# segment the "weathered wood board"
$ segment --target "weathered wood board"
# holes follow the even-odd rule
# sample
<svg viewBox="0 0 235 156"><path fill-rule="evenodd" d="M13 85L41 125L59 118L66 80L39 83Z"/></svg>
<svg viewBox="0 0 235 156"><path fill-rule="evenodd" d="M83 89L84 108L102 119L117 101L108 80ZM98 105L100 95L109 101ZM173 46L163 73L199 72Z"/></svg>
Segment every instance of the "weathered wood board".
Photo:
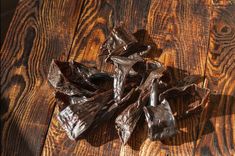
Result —
<svg viewBox="0 0 235 156"><path fill-rule="evenodd" d="M141 0L105 0L83 0L79 1L73 0L42 0L38 1L30 0L24 0L19 2L1 50L0 56L1 60L1 97L0 110L1 123L0 127L1 135L1 155L125 155L129 156L134 155L148 156L153 155L235 155L235 61L234 57L235 51L235 2L228 0L193 0L189 1L181 0ZM147 129L144 118L136 129L132 137L126 146L121 145L112 121L105 123L98 128L89 132L85 138L76 142L69 140L57 121L56 116L58 110L53 97L53 90L47 81L48 67L52 59L69 60L75 60L90 66L96 65L96 59L100 46L106 38L113 26L120 24L121 22L143 42L152 45L151 57L156 58L165 64L174 75L174 79L178 80L188 75L197 75L201 80L197 85L209 87L212 91L209 103L201 116L197 115L188 118L177 123L180 133L170 139L154 142L147 139ZM179 107L184 99L180 99L173 108L179 111L183 108ZM102 66L103 70L112 71L111 66Z"/></svg>

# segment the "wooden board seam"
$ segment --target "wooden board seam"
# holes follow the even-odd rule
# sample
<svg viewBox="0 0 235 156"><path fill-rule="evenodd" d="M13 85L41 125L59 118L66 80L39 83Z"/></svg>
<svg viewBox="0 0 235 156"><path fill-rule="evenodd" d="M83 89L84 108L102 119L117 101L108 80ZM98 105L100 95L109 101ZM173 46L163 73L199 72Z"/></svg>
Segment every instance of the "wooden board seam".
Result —
<svg viewBox="0 0 235 156"><path fill-rule="evenodd" d="M70 56L71 48L72 50L73 41L76 35L75 34L76 31L81 17L83 11L83 7L85 3L85 1L83 0L82 4L80 10L81 8L81 11L78 16L79 16L77 22L76 21L76 26L73 34L72 41L71 45L70 46L68 54L65 59L67 62ZM56 106L56 104L54 104L53 109L53 111L50 117L50 120L48 124L45 137L43 143L42 148L40 154L41 155L43 155L43 150L45 146L46 140L49 130L52 119Z"/></svg>

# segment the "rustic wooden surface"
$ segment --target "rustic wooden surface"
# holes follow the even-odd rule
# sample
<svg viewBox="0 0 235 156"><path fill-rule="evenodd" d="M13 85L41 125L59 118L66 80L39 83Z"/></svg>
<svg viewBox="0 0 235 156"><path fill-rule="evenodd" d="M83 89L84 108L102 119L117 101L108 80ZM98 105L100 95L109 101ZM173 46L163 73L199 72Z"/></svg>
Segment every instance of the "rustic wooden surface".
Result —
<svg viewBox="0 0 235 156"><path fill-rule="evenodd" d="M13 16L18 3L18 0L5 1L5 0L0 2L0 21L1 19L0 28L1 28L0 35L0 46L2 46L4 39L10 23Z"/></svg>
<svg viewBox="0 0 235 156"><path fill-rule="evenodd" d="M189 1L181 0L101 0L54 0L23 0L19 2L1 50L0 56L1 60L1 92L0 115L1 119L0 130L1 147L0 149L1 155L102 155L140 155L144 156L157 155L235 155L235 1L227 0L193 0ZM202 114L190 117L177 123L180 133L171 139L153 142L147 139L147 128L143 119L135 131L132 137L126 146L121 145L112 121L105 123L98 128L88 132L85 138L76 142L69 140L57 121L56 116L58 109L55 105L51 87L47 81L48 67L52 59L69 60L75 60L86 64L90 66L95 65L99 47L108 35L111 28L122 21L126 27L135 34L138 39L153 46L150 56L159 59L174 72L175 79L180 79L188 75L197 75L201 80L197 85L209 87L212 91L210 100ZM112 70L109 66L101 68L105 70ZM181 110L179 104L172 109ZM181 103L183 99L176 102Z"/></svg>

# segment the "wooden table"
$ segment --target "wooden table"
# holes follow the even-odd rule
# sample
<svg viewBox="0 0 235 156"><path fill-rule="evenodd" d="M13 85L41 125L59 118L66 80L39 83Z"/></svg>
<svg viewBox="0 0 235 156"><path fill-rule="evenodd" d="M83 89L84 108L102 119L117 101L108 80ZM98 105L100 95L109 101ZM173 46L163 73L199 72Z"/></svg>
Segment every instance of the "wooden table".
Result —
<svg viewBox="0 0 235 156"><path fill-rule="evenodd" d="M16 155L76 155L80 156L89 155L125 155L129 156L134 155L148 156L153 155L235 155L235 0L117 0L95 0L91 1L85 0L23 0L19 2L1 50L1 115L1 154L9 156ZM131 31L141 40L152 45L156 45L151 54L172 69L175 79L180 79L186 75L198 75L203 78L199 85L209 87L212 92L209 103L200 118L196 116L192 116L182 121L178 122L177 126L181 132L173 138L165 142L157 141L153 142L147 139L147 129L145 124L139 125L127 146L122 146L111 121L91 132L83 139L77 142L70 141L56 119L58 111L52 92L52 88L47 81L48 68L52 59L69 60L75 60L90 65L95 65L96 58L100 46L109 33L110 28L121 22Z"/></svg>

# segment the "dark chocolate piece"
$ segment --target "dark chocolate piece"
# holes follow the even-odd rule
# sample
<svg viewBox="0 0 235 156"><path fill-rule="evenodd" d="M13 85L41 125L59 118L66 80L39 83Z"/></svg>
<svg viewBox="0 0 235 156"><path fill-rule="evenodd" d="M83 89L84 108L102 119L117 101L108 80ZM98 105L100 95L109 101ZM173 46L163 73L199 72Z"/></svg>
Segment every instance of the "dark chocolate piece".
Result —
<svg viewBox="0 0 235 156"><path fill-rule="evenodd" d="M125 83L126 78L131 69L132 69L133 65L139 62L144 60L140 57L137 57L133 59L131 59L124 57L116 56L112 56L111 59L114 63L115 67L114 81L113 85L114 93L114 100L117 102L121 100L124 89L123 86Z"/></svg>
<svg viewBox="0 0 235 156"><path fill-rule="evenodd" d="M176 134L177 132L176 126L175 119L173 115L170 107L168 101L164 99L159 105L155 106L148 106L144 107L145 116L149 130L148 131L148 135L151 140L154 140L167 138L172 136Z"/></svg>
<svg viewBox="0 0 235 156"><path fill-rule="evenodd" d="M85 131L90 127L93 122L96 115L103 107L105 104L112 100L112 96L113 96L112 90L110 90L96 95L95 96L90 98L85 101L79 101L78 103L74 104L68 106L59 113L58 118L58 119L60 123L67 133L70 139L74 140L77 138Z"/></svg>
<svg viewBox="0 0 235 156"><path fill-rule="evenodd" d="M72 96L72 95L85 96L90 96L94 94L94 92L97 88L97 86L88 81L89 76L98 72L95 68L88 68L83 65L79 63L71 62L62 62L54 60L53 60L50 66L48 75L48 79L54 88L63 93Z"/></svg>
<svg viewBox="0 0 235 156"><path fill-rule="evenodd" d="M148 45L144 45L139 42L138 41L135 37L134 35L133 35L127 30L123 27L121 26L117 27L115 27L111 32L107 39L106 40L102 45L100 49L100 53L98 57L98 64L102 64L102 62L111 62L110 58L112 57L110 56L122 56L126 57L130 56L130 58L133 58L137 56L135 55L140 55L140 56L145 54L152 48Z"/></svg>
<svg viewBox="0 0 235 156"><path fill-rule="evenodd" d="M164 66L158 62L154 62L156 63L151 63L152 69L150 73L147 78L143 84L140 88L142 89L140 90L150 90L152 86L153 81L156 80L160 80L161 77L163 77L163 75L166 70ZM158 83L158 85L165 85L161 80L161 83ZM147 69L149 70L148 68L151 68L149 67L147 67ZM147 65L149 66L149 64ZM153 67L154 65L154 69Z"/></svg>
<svg viewBox="0 0 235 156"><path fill-rule="evenodd" d="M183 118L191 114L198 112L200 112L202 108L206 103L208 101L209 93L210 95L210 90L206 88L201 88L199 87L195 84L192 84L181 87L174 87L167 90L163 92L159 95L159 99L161 100L168 99L172 99L177 98L181 96L192 96L194 99L194 101L190 104L187 106L186 110L184 110L184 113L177 116L175 117L178 119Z"/></svg>
<svg viewBox="0 0 235 156"><path fill-rule="evenodd" d="M150 97L149 106L145 106L144 109L145 116L148 126L148 133L149 137L151 140L162 139L169 137L170 137L175 134L176 134L177 131L175 125L175 120L168 102L165 99L160 101L159 99L159 95L162 90L162 89L166 87L162 81L161 79L163 75L166 70L163 66L163 65L157 62L155 64L151 63L149 68L155 69L149 74L149 75L145 82L141 88L143 90L150 90Z"/></svg>
<svg viewBox="0 0 235 156"><path fill-rule="evenodd" d="M101 54L99 55L107 55L107 59L112 55L116 56L121 55L125 52L125 50L129 49L130 47L138 42L136 38L128 31L125 28L121 27L117 27L113 29L110 34L106 41L105 41L101 47Z"/></svg>
<svg viewBox="0 0 235 156"><path fill-rule="evenodd" d="M143 109L144 105L146 105L149 94L150 93L141 94L144 96L142 96L140 95L137 101L134 103L130 105L117 117L115 121L116 125L116 128L118 132L118 134L123 144L126 144L134 130L136 126L136 125L140 118L142 113L143 113Z"/></svg>
<svg viewBox="0 0 235 156"><path fill-rule="evenodd" d="M174 116L173 115L169 104L167 100L163 99L159 105L159 100L158 98L159 94L159 90L158 86L159 82L159 79L155 79L152 84L150 96L150 104L149 106L145 106L144 109L145 117L147 122L148 128L148 135L151 140L154 140L167 138L172 136L176 134L177 132L177 130L175 126L176 125Z"/></svg>

